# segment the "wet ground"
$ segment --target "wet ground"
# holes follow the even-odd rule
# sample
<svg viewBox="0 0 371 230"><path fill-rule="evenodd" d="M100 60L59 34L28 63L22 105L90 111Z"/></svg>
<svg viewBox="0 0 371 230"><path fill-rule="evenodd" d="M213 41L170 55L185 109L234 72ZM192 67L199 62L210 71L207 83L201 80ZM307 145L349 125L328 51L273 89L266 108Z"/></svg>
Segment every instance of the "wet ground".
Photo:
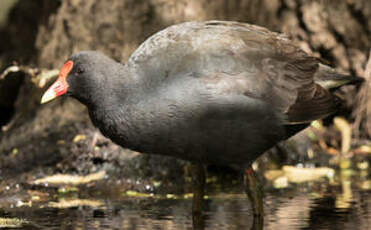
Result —
<svg viewBox="0 0 371 230"><path fill-rule="evenodd" d="M42 187L28 187L24 185L12 185L7 189L16 193L1 198L0 217L7 218L16 218L20 221L25 221L19 229L159 229L192 229L191 203L192 199L190 194L174 194L156 195L148 193L138 193L110 186L96 186L91 183L80 187L65 187L54 188ZM371 223L371 184L369 170L343 170L327 177L300 183L282 182L263 180L265 194L264 205L265 203L264 229L358 229L363 230L370 229ZM216 180L208 184L208 196L206 200L205 229L251 229L253 222L250 205L246 197L242 192L243 188L241 183L235 181L221 184Z"/></svg>

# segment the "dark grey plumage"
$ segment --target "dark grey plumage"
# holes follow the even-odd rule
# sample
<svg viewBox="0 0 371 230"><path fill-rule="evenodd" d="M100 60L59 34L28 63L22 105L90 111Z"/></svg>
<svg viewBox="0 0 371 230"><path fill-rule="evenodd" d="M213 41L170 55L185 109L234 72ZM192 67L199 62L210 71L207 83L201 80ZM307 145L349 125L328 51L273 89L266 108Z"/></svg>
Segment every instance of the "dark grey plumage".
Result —
<svg viewBox="0 0 371 230"><path fill-rule="evenodd" d="M107 137L124 147L147 153L167 155L204 163L242 165L246 165L279 141L284 140L307 125L310 121L326 117L337 110L339 100L325 88L326 76L331 75L331 80L336 81L336 73L330 67L320 68L319 60L308 55L297 47L284 35L272 32L264 28L238 22L211 21L207 22L190 22L172 26L150 37L134 52L124 66L94 51L86 51L75 54L70 59L74 61L74 67L67 79L69 86L68 93L87 105L92 121ZM353 78L341 74L342 85Z"/></svg>

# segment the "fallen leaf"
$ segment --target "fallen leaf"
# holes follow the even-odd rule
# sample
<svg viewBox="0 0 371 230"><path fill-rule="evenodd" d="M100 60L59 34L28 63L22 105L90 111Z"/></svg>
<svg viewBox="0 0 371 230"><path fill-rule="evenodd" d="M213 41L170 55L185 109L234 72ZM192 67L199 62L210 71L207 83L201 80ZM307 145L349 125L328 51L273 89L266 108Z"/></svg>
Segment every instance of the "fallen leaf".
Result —
<svg viewBox="0 0 371 230"><path fill-rule="evenodd" d="M65 208L77 207L81 206L98 207L103 205L103 203L101 201L85 199L71 199L65 200L67 199L63 199L57 202L49 202L48 207L64 209Z"/></svg>
<svg viewBox="0 0 371 230"><path fill-rule="evenodd" d="M283 170L269 170L265 172L264 175L264 176L267 180L272 181L279 177L283 176L284 174Z"/></svg>
<svg viewBox="0 0 371 230"><path fill-rule="evenodd" d="M27 223L29 223L28 222L22 219L14 218L0 218L0 228L19 228L23 225Z"/></svg>
<svg viewBox="0 0 371 230"><path fill-rule="evenodd" d="M149 197L153 196L153 194L149 194L137 192L138 191L129 190L124 193L128 196L133 197Z"/></svg>
<svg viewBox="0 0 371 230"><path fill-rule="evenodd" d="M58 174L51 176L50 176L36 180L32 183L36 184L70 184L74 185L85 184L95 181L103 179L107 172L103 171L99 171L101 172L94 173L84 176L73 175L63 174Z"/></svg>
<svg viewBox="0 0 371 230"><path fill-rule="evenodd" d="M276 178L273 183L274 188L278 189L283 188L284 188L288 187L289 183L288 178L289 177L283 176Z"/></svg>
<svg viewBox="0 0 371 230"><path fill-rule="evenodd" d="M361 189L366 190L371 190L371 180L367 180L362 182L361 182L359 186Z"/></svg>
<svg viewBox="0 0 371 230"><path fill-rule="evenodd" d="M357 165L358 169L363 170L367 170L369 168L369 164L368 161L364 161L357 163Z"/></svg>
<svg viewBox="0 0 371 230"><path fill-rule="evenodd" d="M325 177L332 178L335 173L334 169L329 168L325 167L317 168L299 168L292 166L283 166L282 170L283 169L285 176L287 176L289 182L294 183L299 183L318 180L319 179L323 177Z"/></svg>
<svg viewBox="0 0 371 230"><path fill-rule="evenodd" d="M354 150L354 153L363 154L371 154L371 146L367 145L362 145L364 146L361 146Z"/></svg>
<svg viewBox="0 0 371 230"><path fill-rule="evenodd" d="M86 139L86 136L82 134L80 134L76 135L73 139L73 142L76 143L82 141Z"/></svg>

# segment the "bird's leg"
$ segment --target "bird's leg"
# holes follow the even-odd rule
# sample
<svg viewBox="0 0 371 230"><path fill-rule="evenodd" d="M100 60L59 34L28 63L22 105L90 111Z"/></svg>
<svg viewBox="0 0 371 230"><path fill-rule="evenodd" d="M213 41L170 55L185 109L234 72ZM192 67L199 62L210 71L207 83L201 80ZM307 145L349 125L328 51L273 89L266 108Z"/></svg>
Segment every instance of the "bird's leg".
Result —
<svg viewBox="0 0 371 230"><path fill-rule="evenodd" d="M99 132L96 130L94 133L93 138L91 142L90 148L90 152L94 151L94 149L97 143L99 135Z"/></svg>
<svg viewBox="0 0 371 230"><path fill-rule="evenodd" d="M195 163L191 165L192 177L192 182L193 196L192 211L193 225L194 229L203 229L203 218L202 214L204 206L204 197L205 177L205 173L203 165L200 163Z"/></svg>
<svg viewBox="0 0 371 230"><path fill-rule="evenodd" d="M259 222L261 225L263 222L264 213L263 200L263 195L261 187L255 174L255 173L251 167L247 167L245 170L245 188L248 198L249 199L251 203L254 216L254 222Z"/></svg>

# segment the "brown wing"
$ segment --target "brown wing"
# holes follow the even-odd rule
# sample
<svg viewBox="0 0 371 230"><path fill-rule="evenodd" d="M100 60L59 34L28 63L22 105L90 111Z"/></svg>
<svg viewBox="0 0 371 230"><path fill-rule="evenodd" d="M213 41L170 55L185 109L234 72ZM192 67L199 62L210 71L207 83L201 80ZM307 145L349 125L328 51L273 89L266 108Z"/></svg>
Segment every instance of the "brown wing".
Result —
<svg viewBox="0 0 371 230"><path fill-rule="evenodd" d="M294 124L307 123L314 120L323 118L336 111L339 103L339 99L324 88L314 82L314 77L319 67L319 59L308 55L294 44L294 42L288 39L285 35L273 32L261 27L251 25L242 23L228 22L210 22L215 26L219 25L230 28L231 31L238 31L238 37L242 39L246 45L246 49L241 49L242 56L246 57L250 63L254 60L258 60L257 64L258 76L254 80L254 86L251 81L246 86L245 91L245 95L252 96L258 96L267 100L278 110L287 115L287 124Z"/></svg>
<svg viewBox="0 0 371 230"><path fill-rule="evenodd" d="M149 38L131 57L128 62L133 65L139 66L140 71L146 68L148 73L158 73L150 76L151 80L158 77L158 82L174 80L188 75L183 73L189 73L202 81L204 87L213 91L215 95L243 95L265 101L277 114L285 118L284 124L299 124L322 118L336 110L336 98L324 89L314 83L314 75L318 68L318 59L310 56L304 52L285 36L260 27L243 23L219 21L211 21L207 22L191 22L173 26Z"/></svg>
<svg viewBox="0 0 371 230"><path fill-rule="evenodd" d="M308 56L295 59L285 56L278 58L269 58L262 61L263 73L272 85L272 93L271 97L275 102L276 108L287 115L287 124L294 124L307 123L314 120L323 118L335 112L339 104L340 100L326 89L315 83L313 78L318 66L317 59Z"/></svg>
<svg viewBox="0 0 371 230"><path fill-rule="evenodd" d="M289 124L304 123L311 122L311 121L324 118L333 113L336 112L338 107L340 103L340 99L332 94L328 91L317 84L313 84L307 88L302 88L298 89L298 95L297 99L293 105L288 109L290 110L287 112Z"/></svg>

